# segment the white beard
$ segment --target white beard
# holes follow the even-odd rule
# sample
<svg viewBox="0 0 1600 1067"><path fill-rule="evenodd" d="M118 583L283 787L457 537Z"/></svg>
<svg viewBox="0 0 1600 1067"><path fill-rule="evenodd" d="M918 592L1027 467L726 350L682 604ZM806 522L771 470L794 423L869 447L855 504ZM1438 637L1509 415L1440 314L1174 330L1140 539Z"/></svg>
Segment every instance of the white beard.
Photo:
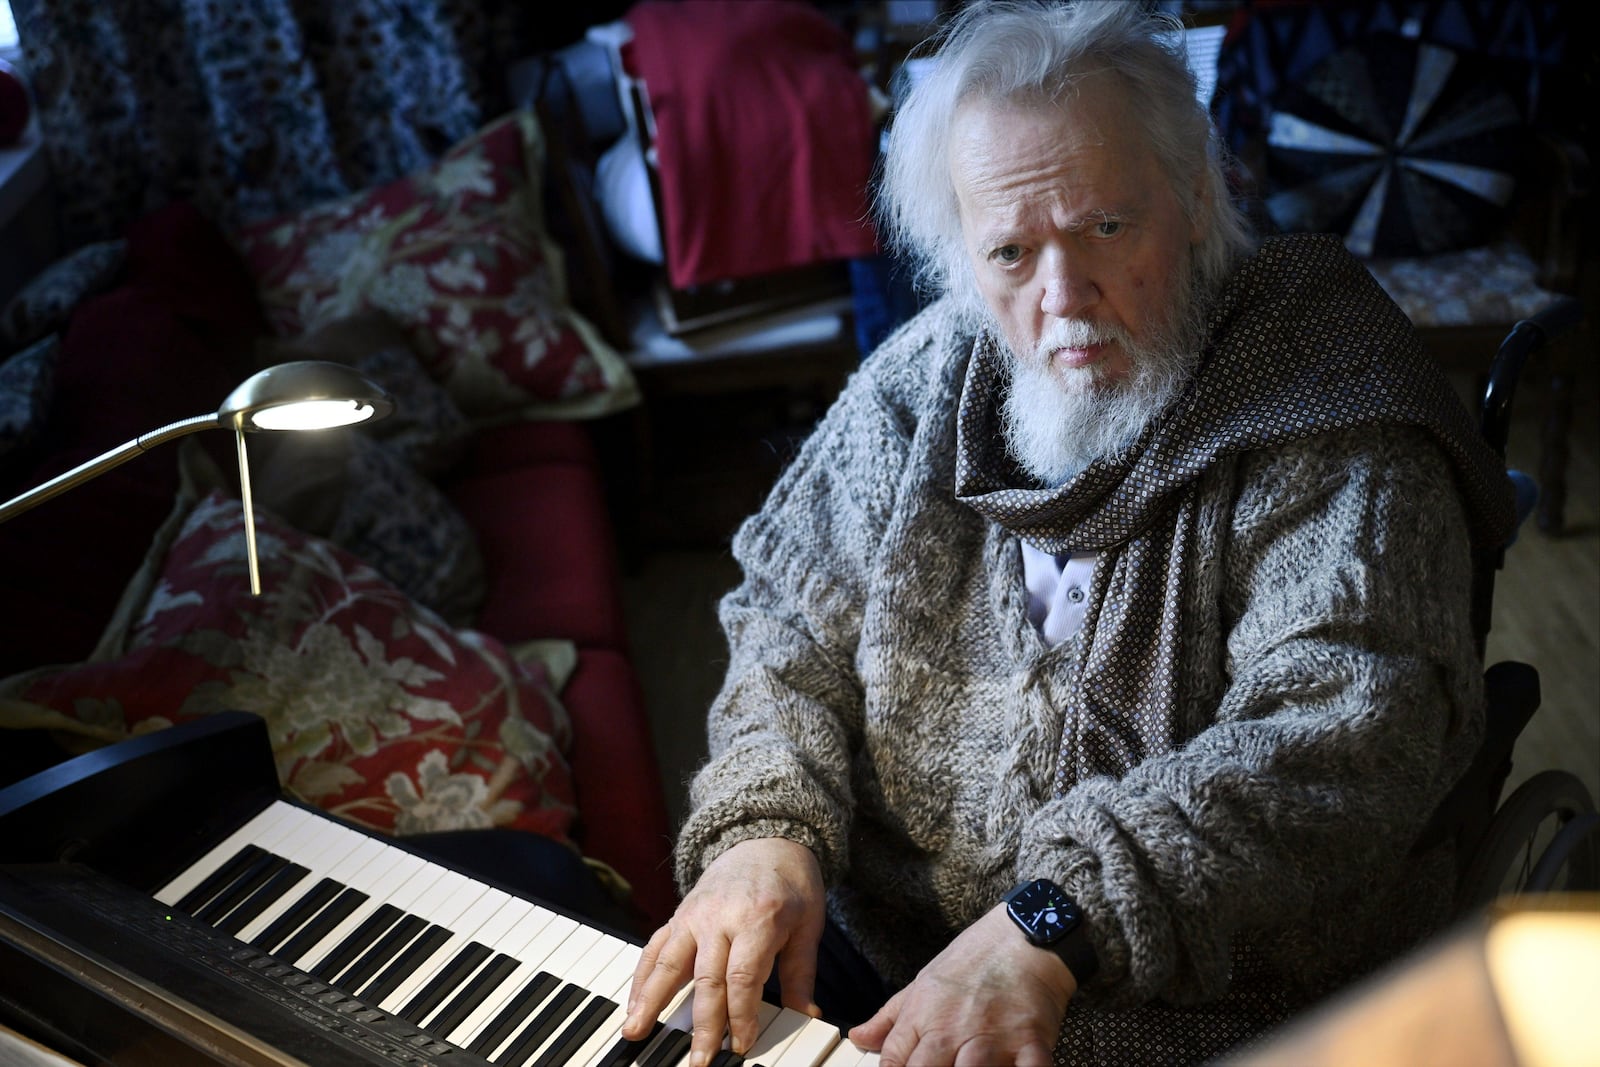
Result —
<svg viewBox="0 0 1600 1067"><path fill-rule="evenodd" d="M1003 410L1003 426L1008 452L1028 474L1049 487L1062 484L1096 460L1122 452L1171 402L1187 382L1197 357L1201 328L1195 313L1196 302L1188 285L1180 284L1168 319L1150 343L1136 346L1122 329L1078 320L1053 320L1030 358L1020 358L1009 345L1011 375ZM1101 366L1051 369L1050 354L1064 347L1081 347L1114 340L1129 357L1130 372L1125 380L1106 382Z"/></svg>

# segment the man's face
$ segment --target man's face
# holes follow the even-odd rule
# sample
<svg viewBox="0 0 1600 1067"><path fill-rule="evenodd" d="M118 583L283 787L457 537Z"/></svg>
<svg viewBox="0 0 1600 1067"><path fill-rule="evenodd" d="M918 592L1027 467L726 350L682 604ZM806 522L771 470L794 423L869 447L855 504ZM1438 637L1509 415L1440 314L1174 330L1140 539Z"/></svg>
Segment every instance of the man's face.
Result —
<svg viewBox="0 0 1600 1067"><path fill-rule="evenodd" d="M1083 394L1128 380L1139 348L1167 344L1191 250L1202 234L1185 216L1167 178L1133 119L1118 77L1106 73L1085 78L1068 106L976 100L963 105L955 116L950 162L965 241L979 292L1016 357L1045 372L1068 394Z"/></svg>

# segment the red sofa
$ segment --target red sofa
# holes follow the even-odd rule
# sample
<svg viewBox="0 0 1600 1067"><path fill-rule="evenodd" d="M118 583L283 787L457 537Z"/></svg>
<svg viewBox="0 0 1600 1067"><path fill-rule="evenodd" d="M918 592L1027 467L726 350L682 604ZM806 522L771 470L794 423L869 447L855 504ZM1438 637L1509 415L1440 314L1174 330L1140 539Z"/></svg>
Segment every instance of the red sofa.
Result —
<svg viewBox="0 0 1600 1067"><path fill-rule="evenodd" d="M660 778L638 681L631 665L602 467L588 426L575 422L524 422L477 433L460 461L436 481L476 533L487 576L487 596L474 627L509 645L533 639L564 638L578 646L577 668L558 696L573 724L569 761L578 814L574 840L585 855L610 866L629 882L641 931L667 918L675 901L668 860L669 834ZM189 207L175 204L138 222L128 230L127 262L114 284L76 307L61 338L54 400L42 432L26 449L0 458L0 493L10 497L100 452L178 419L208 413L251 371L252 344L267 331L248 273L221 233ZM0 650L0 678L45 664L76 662L88 655L171 506L179 483L171 446L151 452L0 527L0 598L7 622ZM4 738L12 775L53 754L40 736ZM232 441L223 433L196 436L225 468L232 463Z"/></svg>

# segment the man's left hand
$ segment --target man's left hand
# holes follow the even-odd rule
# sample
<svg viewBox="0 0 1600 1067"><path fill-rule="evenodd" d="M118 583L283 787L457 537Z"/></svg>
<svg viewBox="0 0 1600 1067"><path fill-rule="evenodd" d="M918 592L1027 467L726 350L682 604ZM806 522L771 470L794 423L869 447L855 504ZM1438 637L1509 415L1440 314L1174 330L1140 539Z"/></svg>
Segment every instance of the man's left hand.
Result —
<svg viewBox="0 0 1600 1067"><path fill-rule="evenodd" d="M849 1039L859 1047L880 1051L881 1067L901 1067L907 1063L972 1065L1015 1064L1025 1067L1050 1065L1061 1022L1078 984L1066 965L1055 953L1029 944L1000 904L966 929L918 974L913 983L892 997L874 1017L850 1030Z"/></svg>

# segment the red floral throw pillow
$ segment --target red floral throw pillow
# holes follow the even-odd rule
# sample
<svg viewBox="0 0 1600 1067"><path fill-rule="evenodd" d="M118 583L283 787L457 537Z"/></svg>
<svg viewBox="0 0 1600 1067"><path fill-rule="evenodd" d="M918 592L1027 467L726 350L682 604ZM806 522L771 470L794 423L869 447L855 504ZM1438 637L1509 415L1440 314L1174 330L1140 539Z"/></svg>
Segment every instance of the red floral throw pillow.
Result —
<svg viewBox="0 0 1600 1067"><path fill-rule="evenodd" d="M4 695L66 717L55 722L108 742L230 708L258 713L268 724L281 781L291 793L334 814L379 830L401 834L494 827L530 830L566 841L576 815L567 751L571 727L540 663L519 663L497 639L475 631L451 630L438 616L408 600L371 567L327 542L310 538L258 513L262 595L249 594L242 511L238 500L213 492L198 503L183 522L141 604L124 604L118 618L132 618L118 658L25 676L25 685Z"/></svg>
<svg viewBox="0 0 1600 1067"><path fill-rule="evenodd" d="M540 163L542 143L536 119L527 111L515 111L490 124L423 171L345 199L249 225L234 234L274 330L296 337L338 318L370 310L384 311L404 326L431 372L466 414L477 416L525 412L549 417L582 417L606 413L635 402L639 394L626 364L567 303L559 251L544 232Z"/></svg>

